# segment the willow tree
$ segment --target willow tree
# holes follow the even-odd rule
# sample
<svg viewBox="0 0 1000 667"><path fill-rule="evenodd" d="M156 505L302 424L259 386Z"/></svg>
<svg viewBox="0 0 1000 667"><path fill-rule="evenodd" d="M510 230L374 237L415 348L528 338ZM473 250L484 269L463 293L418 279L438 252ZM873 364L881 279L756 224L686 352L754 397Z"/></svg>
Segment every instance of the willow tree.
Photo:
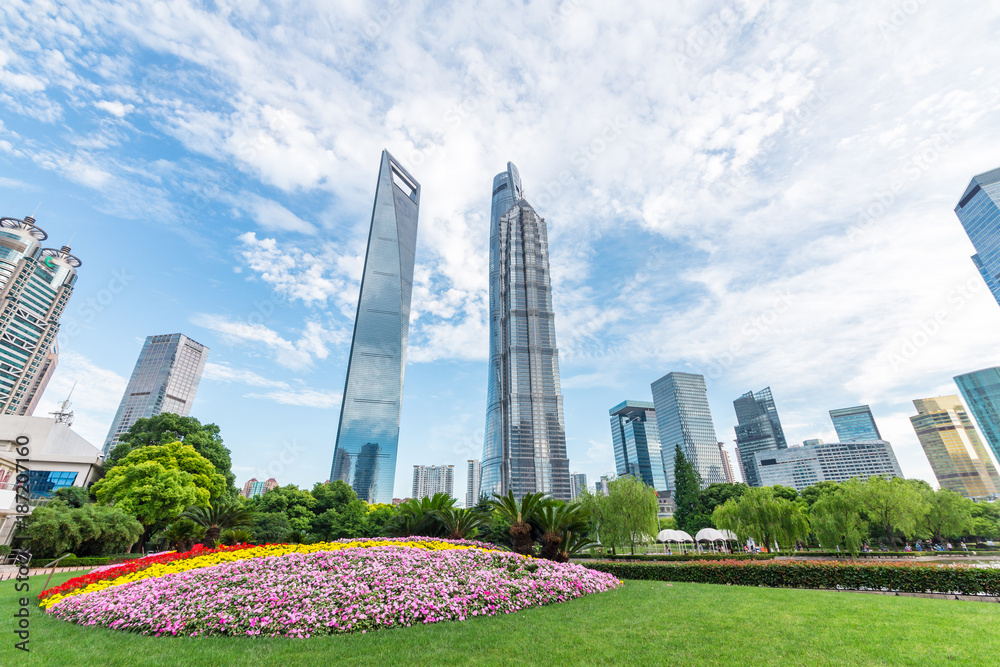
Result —
<svg viewBox="0 0 1000 667"><path fill-rule="evenodd" d="M797 540L807 538L809 533L809 519L802 504L783 498L776 497L773 490L769 487L748 488L739 498L733 498L716 508L712 516L713 521L718 528L732 531L742 543L749 537L760 545L766 545L769 550L776 544L789 548Z"/></svg>

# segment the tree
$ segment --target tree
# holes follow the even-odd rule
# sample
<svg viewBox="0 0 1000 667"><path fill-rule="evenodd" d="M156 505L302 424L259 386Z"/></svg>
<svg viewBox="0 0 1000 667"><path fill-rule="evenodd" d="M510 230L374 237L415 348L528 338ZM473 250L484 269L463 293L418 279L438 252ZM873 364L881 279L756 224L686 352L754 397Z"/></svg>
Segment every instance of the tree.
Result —
<svg viewBox="0 0 1000 667"><path fill-rule="evenodd" d="M90 494L88 490L82 487L73 486L58 488L53 494L54 499L62 501L69 507L80 507L91 502Z"/></svg>
<svg viewBox="0 0 1000 667"><path fill-rule="evenodd" d="M286 515L292 531L298 531L304 533L310 530L311 524L315 517L314 510L317 504L316 500L309 491L301 489L294 485L285 485L271 490L248 501L245 506L247 510L253 513L262 512L269 513L280 512Z"/></svg>
<svg viewBox="0 0 1000 667"><path fill-rule="evenodd" d="M822 481L804 488L800 493L800 496L806 503L809 508L824 494L833 492L840 488L839 483L832 481Z"/></svg>
<svg viewBox="0 0 1000 667"><path fill-rule="evenodd" d="M251 535L248 530L241 528L230 528L223 531L220 535L220 540L222 544L229 546L240 544L245 544L249 543L251 539Z"/></svg>
<svg viewBox="0 0 1000 667"><path fill-rule="evenodd" d="M312 522L312 530L314 534L325 540L333 540L350 537L360 537L365 535L368 507L366 503L356 497L337 509L333 508L326 510L318 515Z"/></svg>
<svg viewBox="0 0 1000 667"><path fill-rule="evenodd" d="M972 534L983 539L992 540L1000 539L1000 501L993 502L984 502L974 503L971 511L973 518L973 525L971 529Z"/></svg>
<svg viewBox="0 0 1000 667"><path fill-rule="evenodd" d="M673 517L668 517L664 518L658 518L658 527L659 531L666 530L676 530L678 526L676 519Z"/></svg>
<svg viewBox="0 0 1000 667"><path fill-rule="evenodd" d="M748 486L742 483L714 483L699 492L698 499L700 507L700 513L710 518L716 507L723 504L731 498L738 498L744 493Z"/></svg>
<svg viewBox="0 0 1000 667"><path fill-rule="evenodd" d="M436 512L446 535L450 539L470 539L476 536L480 527L489 522L490 516L472 509L449 508Z"/></svg>
<svg viewBox="0 0 1000 667"><path fill-rule="evenodd" d="M122 552L131 547L143 533L143 526L132 516L116 508L98 506L90 503L80 507L70 507L57 499L47 505L35 509L26 522L26 530L21 536L28 541L34 553L57 555L70 551L82 556L99 556Z"/></svg>
<svg viewBox="0 0 1000 667"><path fill-rule="evenodd" d="M871 525L883 534L890 545L894 544L896 532L908 540L916 533L928 510L927 505L919 488L898 477L888 480L882 477L873 476L862 482L857 479L850 480L842 485L848 488L858 506Z"/></svg>
<svg viewBox="0 0 1000 667"><path fill-rule="evenodd" d="M181 552L189 551L196 542L204 538L206 531L204 527L197 524L189 518L180 518L153 536L153 542L166 542L175 550Z"/></svg>
<svg viewBox="0 0 1000 667"><path fill-rule="evenodd" d="M713 520L718 528L732 531L742 543L749 537L759 545L772 549L775 544L789 547L798 540L806 538L809 532L809 521L803 505L780 497L776 497L772 487L754 487L748 489L738 498L731 499L724 504L716 508L713 514Z"/></svg>
<svg viewBox="0 0 1000 667"><path fill-rule="evenodd" d="M358 500L358 496L353 487L341 480L315 484L311 493L316 502L313 509L317 515L331 509L340 511L347 507L350 502Z"/></svg>
<svg viewBox="0 0 1000 667"><path fill-rule="evenodd" d="M799 492L793 488L780 485L773 485L771 488L776 498L783 498L790 501L796 501L799 497Z"/></svg>
<svg viewBox="0 0 1000 667"><path fill-rule="evenodd" d="M253 516L251 531L254 542L258 544L283 543L292 530L287 515L283 512L255 512Z"/></svg>
<svg viewBox="0 0 1000 667"><path fill-rule="evenodd" d="M398 508L394 505L383 503L369 503L367 511L365 536L373 537L387 534L387 530L398 514Z"/></svg>
<svg viewBox="0 0 1000 667"><path fill-rule="evenodd" d="M629 543L633 555L635 544L647 538L653 538L659 530L657 520L658 504L655 490L637 478L630 476L623 476L609 483L609 494L603 502L601 533L601 541L615 545Z"/></svg>
<svg viewBox="0 0 1000 667"><path fill-rule="evenodd" d="M861 516L857 503L849 490L839 488L820 493L810 509L811 527L821 546L831 550L838 547L856 556L868 532L868 525Z"/></svg>
<svg viewBox="0 0 1000 667"><path fill-rule="evenodd" d="M512 489L505 495L495 494L491 502L495 511L510 523L509 532L512 538L514 551L523 555L532 555L534 541L532 535L532 527L530 522L536 517L537 512L549 502L542 493L527 494L518 501L515 497Z"/></svg>
<svg viewBox="0 0 1000 667"><path fill-rule="evenodd" d="M231 470L232 466L230 450L224 446L219 427L214 424L201 424L197 418L164 412L149 418L139 418L126 433L120 437L120 444L109 455L105 462L105 470L109 470L132 451L143 447L166 444L177 441L191 446L214 465L217 472L224 476L227 495L236 496L236 490L234 485L235 477Z"/></svg>
<svg viewBox="0 0 1000 667"><path fill-rule="evenodd" d="M444 531L439 512L453 507L456 501L446 493L437 493L432 496L418 499L408 499L399 505L399 512L393 524L389 529L393 534L403 536L417 535L432 537L444 537Z"/></svg>
<svg viewBox="0 0 1000 667"><path fill-rule="evenodd" d="M679 445L675 446L674 470L674 491L673 495L675 506L674 516L680 529L693 535L707 523L707 518L703 514L699 499L702 481L698 472L687 459Z"/></svg>
<svg viewBox="0 0 1000 667"><path fill-rule="evenodd" d="M251 514L241 507L233 503L225 501L221 501L212 506L191 506L179 516L191 520L205 529L205 535L202 544L207 548L213 548L220 539L221 532L226 529L252 525L252 519Z"/></svg>
<svg viewBox="0 0 1000 667"><path fill-rule="evenodd" d="M967 534L974 526L972 511L974 503L951 490L943 488L935 492L931 491L923 495L929 509L924 517L923 527L940 543L947 537L961 537Z"/></svg>

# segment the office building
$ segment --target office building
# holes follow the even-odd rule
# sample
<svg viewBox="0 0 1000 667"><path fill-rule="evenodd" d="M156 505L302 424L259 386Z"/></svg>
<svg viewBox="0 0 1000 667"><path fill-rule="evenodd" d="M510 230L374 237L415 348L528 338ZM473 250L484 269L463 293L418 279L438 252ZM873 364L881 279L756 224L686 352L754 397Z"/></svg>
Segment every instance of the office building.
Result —
<svg viewBox="0 0 1000 667"><path fill-rule="evenodd" d="M756 453L787 449L787 443L778 416L770 388L767 387L758 392L748 392L733 402L738 421L735 429L742 462L745 483L751 486L761 486L756 463Z"/></svg>
<svg viewBox="0 0 1000 667"><path fill-rule="evenodd" d="M955 212L969 237L976 251L972 260L996 300L1000 303L1000 168L975 176L966 189L956 207Z"/></svg>
<svg viewBox="0 0 1000 667"><path fill-rule="evenodd" d="M653 403L641 401L624 401L609 410L617 476L631 475L641 480L659 492L667 489L655 412Z"/></svg>
<svg viewBox="0 0 1000 667"><path fill-rule="evenodd" d="M274 478L270 478L265 481L259 481L255 478L252 478L244 484L242 495L246 498L251 498L259 496L279 486Z"/></svg>
<svg viewBox="0 0 1000 667"><path fill-rule="evenodd" d="M745 483L746 475L743 464L743 461L738 445L734 448L735 450L735 456L743 483Z"/></svg>
<svg viewBox="0 0 1000 667"><path fill-rule="evenodd" d="M975 498L990 496L1000 492L1000 478L972 422L957 396L952 395L935 398L913 400L918 413L910 419L934 473L941 487L950 489L966 497Z"/></svg>
<svg viewBox="0 0 1000 667"><path fill-rule="evenodd" d="M57 363L56 340L60 319L72 294L81 261L71 254L68 245L58 249L41 247L48 234L37 226L33 217L27 216L24 220L8 217L0 218L0 294L2 298L0 312L0 415L31 415Z"/></svg>
<svg viewBox="0 0 1000 667"><path fill-rule="evenodd" d="M147 336L105 441L103 451L105 456L109 454L139 418L149 418L162 413L171 413L183 416L189 416L209 352L209 348L179 333L172 334Z"/></svg>
<svg viewBox="0 0 1000 667"><path fill-rule="evenodd" d="M761 487L779 484L800 490L822 481L843 482L855 477L865 479L872 476L903 477L902 472L889 442L879 440L868 442L830 443L820 443L755 453L755 468L758 472Z"/></svg>
<svg viewBox="0 0 1000 667"><path fill-rule="evenodd" d="M881 440L882 438L870 408L868 404L840 409L830 410L829 413L840 442L864 442Z"/></svg>
<svg viewBox="0 0 1000 667"><path fill-rule="evenodd" d="M481 464L479 460L467 460L467 482L466 507L471 508L478 504L480 496L481 482Z"/></svg>
<svg viewBox="0 0 1000 667"><path fill-rule="evenodd" d="M587 479L586 474L580 473L571 474L571 500L574 500L581 496L583 492L587 490Z"/></svg>
<svg viewBox="0 0 1000 667"><path fill-rule="evenodd" d="M680 372L671 372L651 384L653 399L668 490L674 490L673 468L677 446L680 446L685 456L701 476L703 486L726 482L708 401L704 376Z"/></svg>
<svg viewBox="0 0 1000 667"><path fill-rule="evenodd" d="M735 478L730 458L727 451L724 448L724 442L718 442L719 451L723 466L723 472L726 483L735 483Z"/></svg>
<svg viewBox="0 0 1000 667"><path fill-rule="evenodd" d="M599 480L595 482L595 494L602 495L609 495L609 487L610 481L607 475L601 475Z"/></svg>
<svg viewBox="0 0 1000 667"><path fill-rule="evenodd" d="M490 336L486 424L482 462L482 490L488 494L512 491L517 498L536 491L561 500L570 499L569 461L566 450L565 430L549 266L546 223L525 200L518 171L509 161L506 169L493 180L490 237L489 300Z"/></svg>
<svg viewBox="0 0 1000 667"><path fill-rule="evenodd" d="M401 402L406 356L420 194L420 184L386 151L382 151L381 160L339 422L330 479L344 481L352 486L362 500L373 503L392 502L400 421Z"/></svg>
<svg viewBox="0 0 1000 667"><path fill-rule="evenodd" d="M415 465L413 472L412 498L417 499L433 496L438 493L445 493L449 496L453 496L453 489L454 465L430 465L432 466Z"/></svg>
<svg viewBox="0 0 1000 667"><path fill-rule="evenodd" d="M966 403L971 411L996 459L1000 462L1000 367L994 367L959 375L954 378Z"/></svg>

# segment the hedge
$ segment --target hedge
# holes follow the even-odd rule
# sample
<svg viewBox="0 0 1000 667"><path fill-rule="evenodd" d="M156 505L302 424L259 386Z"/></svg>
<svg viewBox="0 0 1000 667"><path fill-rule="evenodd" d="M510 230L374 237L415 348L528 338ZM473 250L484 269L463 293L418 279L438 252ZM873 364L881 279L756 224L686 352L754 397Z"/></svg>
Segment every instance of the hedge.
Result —
<svg viewBox="0 0 1000 667"><path fill-rule="evenodd" d="M872 564L829 562L814 563L801 561L781 562L729 562L716 562L668 564L608 562L584 563L584 567L612 574L621 579L630 579L786 588L876 590L916 593L938 593L1000 596L1000 569L912 564Z"/></svg>
<svg viewBox="0 0 1000 667"><path fill-rule="evenodd" d="M617 561L685 562L690 561L751 560L770 560L782 554L771 553L773 554L736 554L732 555L720 554L688 554L666 555L649 554L635 555L620 554L616 555L604 554L592 556L588 554L575 554L572 559L591 559Z"/></svg>
<svg viewBox="0 0 1000 667"><path fill-rule="evenodd" d="M143 554L133 554L104 557L77 557L72 555L65 558L58 562L56 567L99 566L121 563L130 560L143 557ZM40 568L59 557L46 557L32 556L32 565Z"/></svg>

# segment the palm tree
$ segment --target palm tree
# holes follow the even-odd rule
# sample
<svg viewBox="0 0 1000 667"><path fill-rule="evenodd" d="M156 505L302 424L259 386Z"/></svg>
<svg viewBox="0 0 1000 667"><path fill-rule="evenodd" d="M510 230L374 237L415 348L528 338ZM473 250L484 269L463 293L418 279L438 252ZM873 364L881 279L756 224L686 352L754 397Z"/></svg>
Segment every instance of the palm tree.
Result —
<svg viewBox="0 0 1000 667"><path fill-rule="evenodd" d="M221 542L226 545L232 546L233 545L250 543L251 535L248 530L240 528L230 528L223 531L220 535Z"/></svg>
<svg viewBox="0 0 1000 667"><path fill-rule="evenodd" d="M204 527L187 518L180 518L153 536L153 542L167 542L169 546L179 552L189 551L193 544L204 537L206 531Z"/></svg>
<svg viewBox="0 0 1000 667"><path fill-rule="evenodd" d="M511 489L506 495L494 494L494 499L490 501L496 511L510 523L509 532L513 539L514 551L523 555L531 555L533 548L532 530L531 521L535 519L539 511L550 503L542 493L527 494L519 502L515 497Z"/></svg>
<svg viewBox="0 0 1000 667"><path fill-rule="evenodd" d="M569 558L583 551L599 546L586 532L580 531L576 532L572 531L567 531L560 545L560 550L556 559L557 562L568 562Z"/></svg>
<svg viewBox="0 0 1000 667"><path fill-rule="evenodd" d="M419 499L409 499L399 505L399 511L392 530L398 536L418 535L432 537L441 537L446 532L440 518L439 512L453 509L456 500L446 493L438 493L433 496Z"/></svg>
<svg viewBox="0 0 1000 667"><path fill-rule="evenodd" d="M230 504L220 501L214 506L191 506L179 516L190 519L206 529L203 544L206 548L214 548L223 529L250 525L252 516L249 512L234 504Z"/></svg>
<svg viewBox="0 0 1000 667"><path fill-rule="evenodd" d="M443 510L437 510L436 514L446 534L449 539L464 539L474 537L478 528L489 522L489 515L470 509L448 508Z"/></svg>
<svg viewBox="0 0 1000 667"><path fill-rule="evenodd" d="M551 503L541 508L537 513L535 521L541 533L541 539L542 547L541 556L547 559L564 562L568 559L570 542L574 534L578 535L588 527L586 512L579 504L569 505L562 503ZM582 548L577 544L576 549Z"/></svg>

